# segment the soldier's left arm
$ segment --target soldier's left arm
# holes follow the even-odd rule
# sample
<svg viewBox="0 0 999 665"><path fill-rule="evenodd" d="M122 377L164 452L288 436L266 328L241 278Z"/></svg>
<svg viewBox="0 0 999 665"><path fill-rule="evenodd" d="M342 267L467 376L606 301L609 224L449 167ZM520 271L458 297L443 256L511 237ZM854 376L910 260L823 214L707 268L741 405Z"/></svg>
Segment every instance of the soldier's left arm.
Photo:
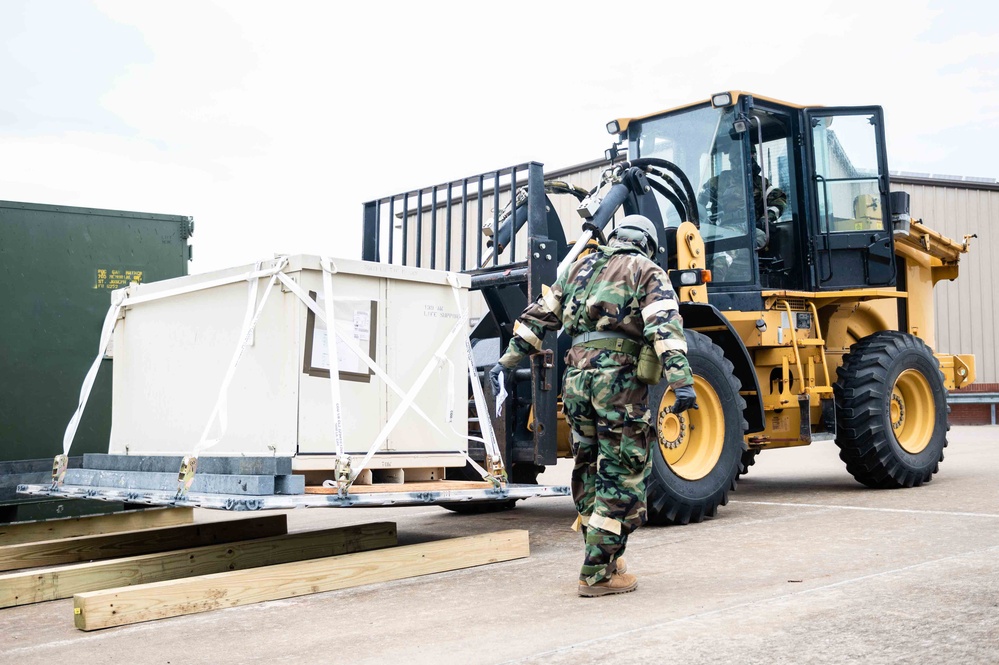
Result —
<svg viewBox="0 0 999 665"><path fill-rule="evenodd" d="M768 183L768 190L766 202L767 208L767 213L773 212L775 216L772 221L778 220L787 207L788 203L787 199L787 195L780 187L772 186Z"/></svg>
<svg viewBox="0 0 999 665"><path fill-rule="evenodd" d="M687 346L677 299L666 272L649 261L650 268L643 277L640 290L639 304L644 325L644 336L659 356L664 366L664 376L672 388L693 384L693 379L686 356Z"/></svg>

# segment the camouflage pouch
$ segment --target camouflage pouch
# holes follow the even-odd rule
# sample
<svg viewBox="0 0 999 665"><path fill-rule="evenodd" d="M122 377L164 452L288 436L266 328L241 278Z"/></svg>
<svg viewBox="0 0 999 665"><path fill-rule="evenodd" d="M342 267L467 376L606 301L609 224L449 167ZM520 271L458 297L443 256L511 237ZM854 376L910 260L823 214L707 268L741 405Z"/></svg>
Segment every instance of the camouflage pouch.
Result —
<svg viewBox="0 0 999 665"><path fill-rule="evenodd" d="M637 377L640 382L647 385L657 385L663 377L663 366L660 359L651 346L643 345L638 359L637 368Z"/></svg>

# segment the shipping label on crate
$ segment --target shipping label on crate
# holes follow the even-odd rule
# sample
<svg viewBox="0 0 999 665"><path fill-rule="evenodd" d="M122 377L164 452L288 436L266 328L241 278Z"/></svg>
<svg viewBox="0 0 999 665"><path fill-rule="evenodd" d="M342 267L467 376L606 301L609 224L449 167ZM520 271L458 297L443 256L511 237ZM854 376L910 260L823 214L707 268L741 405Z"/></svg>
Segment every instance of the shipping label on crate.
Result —
<svg viewBox="0 0 999 665"><path fill-rule="evenodd" d="M143 283L144 270L140 268L131 268L100 266L95 269L95 276L93 289L115 290L129 286L132 282Z"/></svg>
<svg viewBox="0 0 999 665"><path fill-rule="evenodd" d="M373 358L375 353L375 328L377 308L376 301L345 299L336 299L334 310L334 330L340 335L351 339L357 347L367 352L368 357ZM308 310L306 326L306 338L303 367L303 371L311 376L330 377L330 335L325 323ZM365 363L339 336L335 347L341 380L369 382L372 373ZM321 294L317 299L315 291L309 293L321 306L324 300Z"/></svg>

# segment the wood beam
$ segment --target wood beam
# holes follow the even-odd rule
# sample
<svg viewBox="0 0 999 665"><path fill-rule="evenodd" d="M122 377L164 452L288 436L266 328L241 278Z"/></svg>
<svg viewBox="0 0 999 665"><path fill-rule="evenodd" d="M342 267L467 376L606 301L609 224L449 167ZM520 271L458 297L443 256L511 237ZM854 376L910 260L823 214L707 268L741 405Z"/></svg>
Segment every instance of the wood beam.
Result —
<svg viewBox="0 0 999 665"><path fill-rule="evenodd" d="M161 581L333 556L395 546L397 542L395 523L382 522L306 532L143 555L6 574L0 576L0 608L66 598L82 592Z"/></svg>
<svg viewBox="0 0 999 665"><path fill-rule="evenodd" d="M108 590L81 593L74 596L74 619L76 627L86 631L237 606L401 579L515 559L529 556L529 539L527 530L511 530L306 561Z"/></svg>
<svg viewBox="0 0 999 665"><path fill-rule="evenodd" d="M8 524L0 524L0 542L3 546L48 540L179 525L193 523L193 508L149 508L125 512Z"/></svg>
<svg viewBox="0 0 999 665"><path fill-rule="evenodd" d="M0 547L0 571L122 557L220 543L279 535L287 533L287 515L279 514L232 520L79 537L20 544Z"/></svg>

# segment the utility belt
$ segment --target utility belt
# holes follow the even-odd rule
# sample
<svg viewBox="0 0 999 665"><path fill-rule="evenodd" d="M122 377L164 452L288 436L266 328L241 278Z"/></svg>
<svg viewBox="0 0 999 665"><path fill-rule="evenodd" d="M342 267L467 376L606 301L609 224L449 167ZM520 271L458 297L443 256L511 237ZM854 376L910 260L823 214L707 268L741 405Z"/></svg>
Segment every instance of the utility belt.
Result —
<svg viewBox="0 0 999 665"><path fill-rule="evenodd" d="M634 357L637 362L637 377L644 385L657 385L662 378L663 368L662 363L652 347L623 333L608 331L594 331L574 336L571 340L572 346L623 353Z"/></svg>

